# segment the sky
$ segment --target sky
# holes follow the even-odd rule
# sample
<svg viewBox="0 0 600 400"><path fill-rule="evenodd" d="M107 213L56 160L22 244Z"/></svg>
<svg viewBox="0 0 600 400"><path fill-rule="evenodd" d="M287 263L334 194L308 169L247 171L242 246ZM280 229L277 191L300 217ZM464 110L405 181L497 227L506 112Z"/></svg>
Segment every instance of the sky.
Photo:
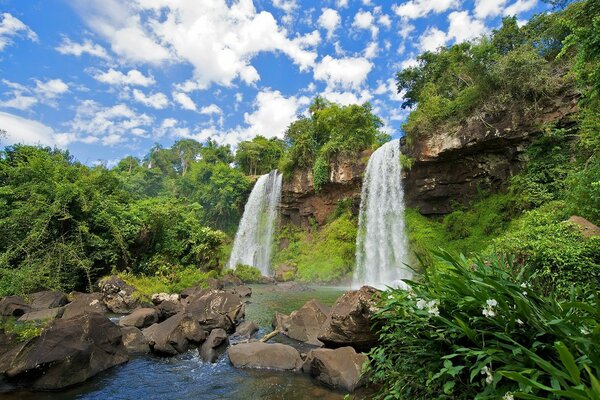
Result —
<svg viewBox="0 0 600 400"><path fill-rule="evenodd" d="M0 128L7 132L0 144L27 143L67 149L80 161L90 165L100 162L110 167L127 154L142 158L155 143L167 147L182 137L205 141L210 138L233 147L258 135L282 138L288 124L306 112L311 101L317 94L342 105L370 101L375 112L384 122L384 131L397 138L408 111L401 109L402 96L397 93L394 80L395 73L416 63L416 56L426 50L434 51L441 46L478 38L500 26L502 16L515 15L522 24L534 14L547 11L549 6L539 0L330 0L318 1L282 0L0 0Z"/></svg>

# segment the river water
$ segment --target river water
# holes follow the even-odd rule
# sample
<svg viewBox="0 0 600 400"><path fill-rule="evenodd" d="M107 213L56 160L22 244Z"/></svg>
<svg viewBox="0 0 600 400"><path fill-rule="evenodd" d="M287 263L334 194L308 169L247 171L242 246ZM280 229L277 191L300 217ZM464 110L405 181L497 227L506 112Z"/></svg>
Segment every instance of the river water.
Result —
<svg viewBox="0 0 600 400"><path fill-rule="evenodd" d="M345 393L331 390L304 374L263 370L234 369L224 353L215 364L206 363L201 360L196 349L176 357L164 358L149 355L132 358L129 362L100 374L89 381L66 391L47 393L31 393L23 392L0 395L0 399L47 400L68 400L75 399L98 400L116 399L139 400L162 399L216 399L253 400L257 399L274 400L311 400L315 399L342 400ZM246 310L246 319L255 321L261 328L259 335L269 332L272 318L276 311L287 313L299 308L307 301L314 298L326 305L331 305L345 291L340 288L315 287L308 291L276 291L270 286L256 285ZM291 340L280 335L273 340L291 344ZM364 393L351 398L369 398ZM309 350L305 347L299 351Z"/></svg>

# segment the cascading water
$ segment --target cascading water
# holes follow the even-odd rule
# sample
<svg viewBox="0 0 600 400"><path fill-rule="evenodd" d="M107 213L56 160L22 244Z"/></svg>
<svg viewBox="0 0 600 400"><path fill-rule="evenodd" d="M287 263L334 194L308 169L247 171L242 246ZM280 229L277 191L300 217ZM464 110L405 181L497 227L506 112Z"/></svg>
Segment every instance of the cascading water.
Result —
<svg viewBox="0 0 600 400"><path fill-rule="evenodd" d="M401 177L400 152L400 140L393 140L383 145L372 154L368 163L362 189L356 252L356 265L353 280L353 286L358 287L366 284L379 288L387 286L405 286L401 279L408 279L412 278L412 272L404 263L408 263L408 242L405 232L403 192Z"/></svg>
<svg viewBox="0 0 600 400"><path fill-rule="evenodd" d="M238 264L249 265L258 268L264 276L269 275L271 252L274 226L277 215L277 208L281 198L282 176L275 170L260 177L254 187L245 206L244 212L235 238L232 252L227 267L235 269Z"/></svg>

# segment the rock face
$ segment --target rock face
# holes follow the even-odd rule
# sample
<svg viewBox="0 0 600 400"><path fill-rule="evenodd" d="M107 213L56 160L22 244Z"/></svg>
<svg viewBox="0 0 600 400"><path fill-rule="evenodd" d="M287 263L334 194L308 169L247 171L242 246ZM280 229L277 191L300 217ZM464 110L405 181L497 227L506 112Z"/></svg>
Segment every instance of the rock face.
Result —
<svg viewBox="0 0 600 400"><path fill-rule="evenodd" d="M63 314L63 318L69 318L89 313L98 313L102 314L108 312L108 310L102 300L102 295L99 293L74 293L74 300L66 306Z"/></svg>
<svg viewBox="0 0 600 400"><path fill-rule="evenodd" d="M37 292L29 295L30 306L35 310L49 309L54 308L61 307L69 303L65 294L59 291L43 291L41 292Z"/></svg>
<svg viewBox="0 0 600 400"><path fill-rule="evenodd" d="M277 282L285 282L289 281L293 279L297 271L297 267L292 265L286 264L282 264L275 269L274 278Z"/></svg>
<svg viewBox="0 0 600 400"><path fill-rule="evenodd" d="M31 306L27 305L23 298L16 296L7 296L0 300L0 316L8 316L19 317L27 313L31 310Z"/></svg>
<svg viewBox="0 0 600 400"><path fill-rule="evenodd" d="M279 329L290 338L303 342L319 346L324 344L317 339L321 328L327 319L330 311L329 308L319 303L313 299L304 304L300 309L295 311L290 314L289 318L282 318L282 323Z"/></svg>
<svg viewBox="0 0 600 400"><path fill-rule="evenodd" d="M239 295L231 292L223 291L211 291L197 297L193 296L188 298L189 302L185 308L185 312L189 313L199 322L203 329L210 331L216 328L221 328L229 332L232 331L237 323L242 320L245 312L245 307Z"/></svg>
<svg viewBox="0 0 600 400"><path fill-rule="evenodd" d="M324 225L328 216L334 211L340 200L350 199L357 213L360 199L362 176L370 155L369 150L357 155L334 156L330 164L330 180L320 192L315 192L312 170L300 170L295 172L291 179L284 180L282 189L281 212L282 222L304 227L310 227L312 219L320 225Z"/></svg>
<svg viewBox="0 0 600 400"><path fill-rule="evenodd" d="M218 347L226 345L228 343L228 339L227 332L224 330L219 328L211 331L210 335L202 345L200 351L200 356L204 361L213 363L217 361L219 354L217 350Z"/></svg>
<svg viewBox="0 0 600 400"><path fill-rule="evenodd" d="M351 392L366 383L367 379L362 373L363 367L368 360L366 355L357 353L352 347L344 347L333 350L331 349L316 349L309 352L303 366L303 371L310 374L318 380L331 387Z"/></svg>
<svg viewBox="0 0 600 400"><path fill-rule="evenodd" d="M452 211L451 200L466 205L482 190L498 191L506 186L507 180L521 169L526 158L525 152L529 144L540 135L544 125L554 123L561 128L573 124L570 120L577 108L578 95L566 89L562 96L540 105L541 109L534 115L526 115L524 107L517 105L496 115L487 115L469 119L459 127L449 131L435 131L410 146L404 141L401 152L414 160L412 168L405 173L404 182L405 201L409 207L417 207L424 215L441 215Z"/></svg>
<svg viewBox="0 0 600 400"><path fill-rule="evenodd" d="M148 342L152 350L157 353L167 355L176 355L184 352L188 350L190 342L195 343L202 343L206 338L206 332L202 329L198 323L190 314L180 313L160 323L152 325L142 331Z"/></svg>
<svg viewBox="0 0 600 400"><path fill-rule="evenodd" d="M260 342L238 344L230 347L227 352L231 363L237 368L254 368L271 369L289 371L298 371L302 366L302 360L298 351L292 347L287 345L275 343L276 344L269 344Z"/></svg>
<svg viewBox="0 0 600 400"><path fill-rule="evenodd" d="M99 286L101 292L103 296L103 301L109 310L115 313L124 314L131 312L134 309L139 306L139 300L134 296L135 288L129 285L117 276L110 276L100 281Z"/></svg>
<svg viewBox="0 0 600 400"><path fill-rule="evenodd" d="M29 389L40 390L50 390L61 389L84 381L104 370L123 363L128 360L127 352L121 340L121 330L107 318L98 314L86 314L67 319L61 319L56 321L39 336L24 343L12 349L0 359L0 373L4 374L12 381Z"/></svg>
<svg viewBox="0 0 600 400"><path fill-rule="evenodd" d="M600 228L592 223L586 219L582 217L576 216L571 216L567 221L576 225L578 229L585 238L589 238L595 236L600 236Z"/></svg>
<svg viewBox="0 0 600 400"><path fill-rule="evenodd" d="M381 292L374 288L369 286L364 286L358 290L349 291L336 300L326 321L322 326L317 339L324 343L326 347L334 348L347 346L351 346L360 351L366 351L377 344L377 333L371 329L373 323L372 318L373 314L377 311L377 304L378 298Z"/></svg>
<svg viewBox="0 0 600 400"><path fill-rule="evenodd" d="M135 327L141 329L149 326L153 324L158 322L158 312L153 308L138 308L129 315L122 317L119 322L119 326L130 327Z"/></svg>

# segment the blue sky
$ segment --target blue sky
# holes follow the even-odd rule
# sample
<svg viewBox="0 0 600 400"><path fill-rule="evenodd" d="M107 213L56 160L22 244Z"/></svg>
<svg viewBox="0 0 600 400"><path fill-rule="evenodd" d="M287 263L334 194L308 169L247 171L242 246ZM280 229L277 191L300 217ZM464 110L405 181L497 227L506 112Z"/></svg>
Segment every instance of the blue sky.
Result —
<svg viewBox="0 0 600 400"><path fill-rule="evenodd" d="M19 142L55 146L68 149L82 162L92 164L100 160L110 166L126 155L143 157L155 142L168 147L178 138L212 139L232 145L260 134L269 137L282 137L286 126L305 111L312 98L319 94L341 104L371 102L375 111L384 121L387 133L397 136L407 112L400 109L402 97L396 93L393 79L395 72L414 63L415 57L424 50L434 50L442 45L474 39L499 26L503 15L516 15L521 22L549 8L539 0L413 0L408 1L340 0L312 1L290 0L128 0L0 0L0 128L8 132L7 138L1 139L3 145Z"/></svg>

